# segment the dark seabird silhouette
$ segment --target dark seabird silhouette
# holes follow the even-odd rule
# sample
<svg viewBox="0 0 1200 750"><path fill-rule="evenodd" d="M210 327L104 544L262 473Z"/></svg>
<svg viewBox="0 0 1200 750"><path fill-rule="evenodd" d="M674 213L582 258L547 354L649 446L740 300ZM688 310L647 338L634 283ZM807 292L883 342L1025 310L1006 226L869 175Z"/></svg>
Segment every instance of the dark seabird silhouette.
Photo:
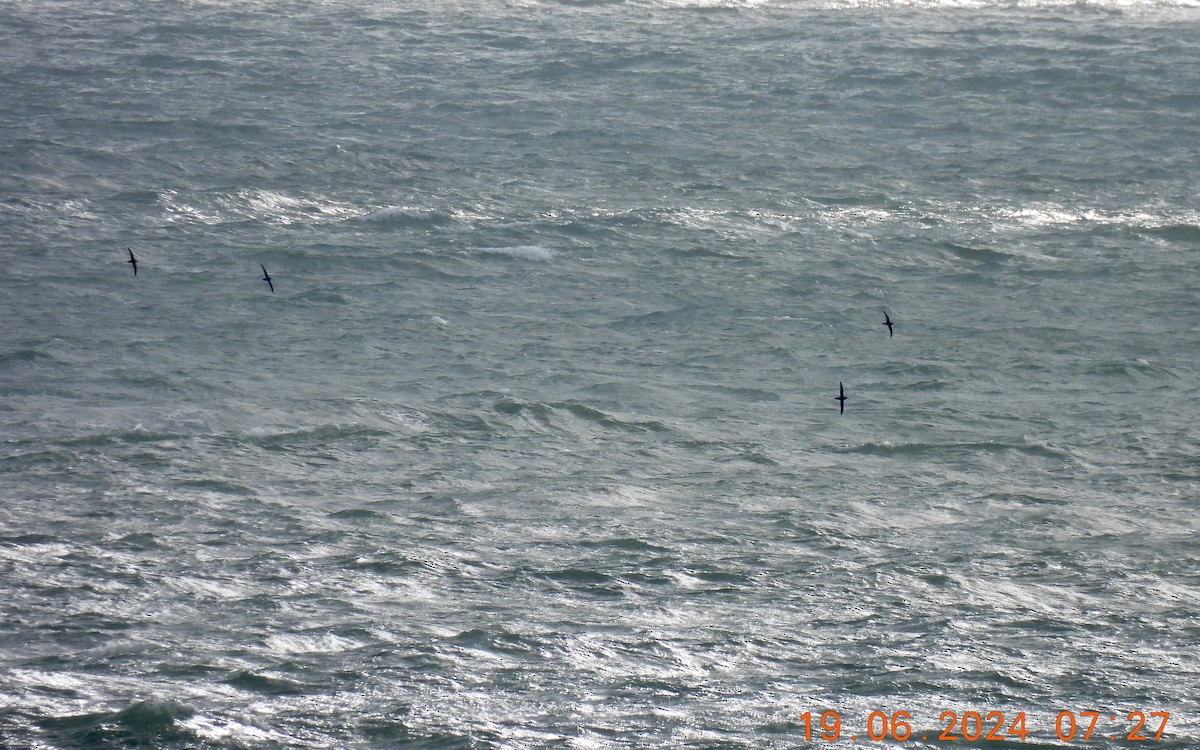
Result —
<svg viewBox="0 0 1200 750"><path fill-rule="evenodd" d="M129 254L130 259L126 262L131 263L133 268L133 272L136 277L137 273L137 261L132 252L131 247L127 247Z"/></svg>
<svg viewBox="0 0 1200 750"><path fill-rule="evenodd" d="M893 337L893 322L888 315L887 311L884 311L885 315L885 320L883 324L888 327L889 331L889 337Z"/></svg>
<svg viewBox="0 0 1200 750"><path fill-rule="evenodd" d="M272 294L274 294L274 290L272 280L267 271L264 265L260 264L260 266L264 272L264 276L262 280L267 282L271 290Z"/></svg>
<svg viewBox="0 0 1200 750"><path fill-rule="evenodd" d="M843 383L839 381L839 395L834 399L839 401L839 413L844 413L845 401L848 399L845 395Z"/></svg>

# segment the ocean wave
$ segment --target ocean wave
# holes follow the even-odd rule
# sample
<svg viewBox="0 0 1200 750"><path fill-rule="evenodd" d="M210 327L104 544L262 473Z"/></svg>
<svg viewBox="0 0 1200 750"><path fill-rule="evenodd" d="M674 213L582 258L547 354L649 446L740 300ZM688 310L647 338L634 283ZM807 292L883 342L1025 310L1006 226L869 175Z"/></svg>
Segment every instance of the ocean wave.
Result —
<svg viewBox="0 0 1200 750"><path fill-rule="evenodd" d="M387 437L391 435L389 431L359 423L329 424L297 428L260 427L252 429L243 436L247 442L265 448L275 448L294 447L298 445L316 445L349 441L360 439L371 439Z"/></svg>
<svg viewBox="0 0 1200 750"><path fill-rule="evenodd" d="M631 433L646 432L663 432L671 430L668 426L656 420L623 419L590 406L577 402L564 402L546 403L521 401L510 397L506 397L492 405L495 410L503 414L519 416L529 424L541 427L564 427L571 421L578 420L588 425L595 425L605 429Z"/></svg>
<svg viewBox="0 0 1200 750"><path fill-rule="evenodd" d="M739 402L772 402L781 400L781 394L773 390L743 386L729 386L717 384L698 384L696 388L729 398Z"/></svg>
<svg viewBox="0 0 1200 750"><path fill-rule="evenodd" d="M986 264L997 264L1009 260L1010 256L1003 252L987 248L967 246L947 241L939 243L940 247L952 255L960 259Z"/></svg>
<svg viewBox="0 0 1200 750"><path fill-rule="evenodd" d="M1043 494L1034 494L1026 492L996 492L985 495L986 499L997 502L1012 503L1023 505L1041 506L1046 505L1056 506L1069 504L1069 499L1065 498L1050 497Z"/></svg>
<svg viewBox="0 0 1200 750"><path fill-rule="evenodd" d="M60 436L50 441L38 441L27 439L9 440L4 443L10 447L10 453L3 459L36 462L55 462L61 460L70 460L83 451L126 445L161 445L172 449L192 435L149 429L141 425L112 427L96 424L80 424L81 434Z"/></svg>
<svg viewBox="0 0 1200 750"><path fill-rule="evenodd" d="M397 407L381 410L378 415L389 423L396 425L406 432L412 434L429 432L432 426L427 416L420 411L412 408Z"/></svg>
<svg viewBox="0 0 1200 750"><path fill-rule="evenodd" d="M502 628L489 629L472 628L447 637L445 643L455 648L491 652L497 654L520 655L532 655L544 652L546 644L539 640Z"/></svg>
<svg viewBox="0 0 1200 750"><path fill-rule="evenodd" d="M532 572L532 575L552 581L569 585L589 587L596 586L609 586L617 580L611 575L601 571L585 568L571 567L569 568L551 569Z"/></svg>
<svg viewBox="0 0 1200 750"><path fill-rule="evenodd" d="M644 553L659 556L670 554L674 550L638 538L630 537L617 537L583 541L581 546L605 550L614 550L624 553Z"/></svg>
<svg viewBox="0 0 1200 750"><path fill-rule="evenodd" d="M496 255L502 255L524 260L547 262L553 259L557 255L554 250L538 245L523 245L511 247L499 247L481 248L480 252Z"/></svg>
<svg viewBox="0 0 1200 750"><path fill-rule="evenodd" d="M693 305L686 305L674 309L662 310L632 315L617 319L611 325L616 328L666 328L672 326L690 324L700 312L700 307Z"/></svg>
<svg viewBox="0 0 1200 750"><path fill-rule="evenodd" d="M923 457L933 457L963 454L991 454L1014 453L1028 456L1066 460L1071 458L1070 454L1062 450L1045 445L1034 443L996 440L992 441L949 443L899 442L888 441L880 442L868 442L845 448L840 452L873 455L893 455Z"/></svg>
<svg viewBox="0 0 1200 750"><path fill-rule="evenodd" d="M169 223L214 225L235 224L248 221L257 221L277 225L285 225L315 223L343 218L354 211L350 206L334 201L304 196L294 196L280 191L261 189L244 189L229 193L187 193L177 190L164 190L157 197Z"/></svg>
<svg viewBox="0 0 1200 750"><path fill-rule="evenodd" d="M266 647L272 652L289 655L323 653L336 653L360 648L363 644L355 640L328 633L322 634L278 634L267 637L265 641Z"/></svg>
<svg viewBox="0 0 1200 750"><path fill-rule="evenodd" d="M277 696L302 695L314 691L309 686L286 678L273 676L252 671L242 670L227 678L224 683L239 689L264 695Z"/></svg>
<svg viewBox="0 0 1200 750"><path fill-rule="evenodd" d="M1200 243L1200 224L1190 223L1172 223L1159 226L1146 227L1147 233L1172 241L1194 245Z"/></svg>
<svg viewBox="0 0 1200 750"><path fill-rule="evenodd" d="M51 355L47 353L31 347L24 347L0 353L0 369L19 366L29 364L45 362L52 362L56 359Z"/></svg>
<svg viewBox="0 0 1200 750"><path fill-rule="evenodd" d="M176 486L208 493L214 493L218 496L231 495L242 497L251 497L255 493L252 488L244 484L220 478L201 478L197 479L179 479Z"/></svg>
<svg viewBox="0 0 1200 750"><path fill-rule="evenodd" d="M790 212L777 210L755 212L755 216L765 224L787 231L809 224L848 229L889 226L926 230L935 226L972 227L989 230L1024 230L1037 231L1071 226L1126 229L1140 231L1182 242L1194 242L1200 233L1200 214L1193 212L1163 212L1153 206L1135 207L1119 210L1084 204L1075 205L1045 201L1016 204L975 204L935 201L907 204L876 195L829 196L804 198L805 204ZM961 242L946 242L971 255L989 251Z"/></svg>
<svg viewBox="0 0 1200 750"><path fill-rule="evenodd" d="M323 289L312 289L296 296L295 299L306 302L318 304L341 305L346 305L350 303L346 297L339 293Z"/></svg>
<svg viewBox="0 0 1200 750"><path fill-rule="evenodd" d="M1113 360L1096 362L1087 368L1087 374L1098 377L1107 378L1121 378L1132 381L1143 378L1166 379L1174 379L1179 377L1168 368L1154 363L1143 358L1130 361L1119 361Z"/></svg>
<svg viewBox="0 0 1200 750"><path fill-rule="evenodd" d="M138 702L122 710L43 719L39 722L49 733L79 746L99 747L142 746L152 742L186 740L192 735L180 723L197 713L191 706L174 700L150 699Z"/></svg>
<svg viewBox="0 0 1200 750"><path fill-rule="evenodd" d="M366 213L351 217L355 221L374 225L389 229L430 229L443 227L451 224L454 220L452 216L430 209L408 206L391 206L372 210Z"/></svg>
<svg viewBox="0 0 1200 750"><path fill-rule="evenodd" d="M539 426L549 426L552 421L554 409L546 404L523 401L510 397L506 397L492 405L496 411L506 415L517 416L528 423Z"/></svg>
<svg viewBox="0 0 1200 750"><path fill-rule="evenodd" d="M1036 202L1021 205L985 207L978 215L1003 227L1036 229L1070 225L1122 228L1186 240L1194 239L1200 231L1200 214L1193 212L1164 212L1154 206L1134 207L1117 210L1084 204L1072 206L1067 204L1050 202Z"/></svg>

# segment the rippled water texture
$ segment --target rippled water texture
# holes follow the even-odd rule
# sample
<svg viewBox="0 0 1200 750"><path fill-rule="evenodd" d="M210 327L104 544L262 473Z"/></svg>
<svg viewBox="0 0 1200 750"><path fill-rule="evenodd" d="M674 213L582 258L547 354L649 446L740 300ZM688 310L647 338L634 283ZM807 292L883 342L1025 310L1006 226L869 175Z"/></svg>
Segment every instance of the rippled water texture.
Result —
<svg viewBox="0 0 1200 750"><path fill-rule="evenodd" d="M1200 747L1200 575L1196 549L1200 300L1200 9L1194 3L536 2L0 2L0 690L0 748L391 748ZM1005 741L977 739L973 711Z"/></svg>

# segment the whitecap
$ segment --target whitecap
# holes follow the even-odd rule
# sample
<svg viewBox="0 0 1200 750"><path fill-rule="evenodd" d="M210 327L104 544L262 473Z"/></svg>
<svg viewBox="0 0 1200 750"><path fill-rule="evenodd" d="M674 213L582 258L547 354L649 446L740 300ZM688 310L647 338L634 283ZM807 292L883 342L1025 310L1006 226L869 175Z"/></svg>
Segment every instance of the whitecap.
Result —
<svg viewBox="0 0 1200 750"><path fill-rule="evenodd" d="M244 742L264 742L285 744L292 739L274 730L261 728L231 720L222 720L196 715L180 722L181 726L187 728L201 738L213 741L233 743Z"/></svg>
<svg viewBox="0 0 1200 750"><path fill-rule="evenodd" d="M216 599L237 600L250 595L250 590L243 586L223 584L216 581L197 578L181 578L171 581L169 585L179 590L187 592L196 597L209 600Z"/></svg>
<svg viewBox="0 0 1200 750"><path fill-rule="evenodd" d="M426 417L417 411L397 408L380 411L380 416L392 423L399 425L412 432L422 433L427 432L432 428Z"/></svg>
<svg viewBox="0 0 1200 750"><path fill-rule="evenodd" d="M416 208L408 207L383 207L355 217L359 220L373 222L387 221L414 217L421 218L428 214Z"/></svg>
<svg viewBox="0 0 1200 750"><path fill-rule="evenodd" d="M352 217L354 220L391 227L406 228L428 228L449 223L449 218L443 214L429 209L413 206L389 206L375 209Z"/></svg>
<svg viewBox="0 0 1200 750"><path fill-rule="evenodd" d="M359 642L332 634L314 635L286 634L271 635L266 640L267 647L276 652L286 654L323 653L333 653L351 650L360 646Z"/></svg>
<svg viewBox="0 0 1200 750"><path fill-rule="evenodd" d="M554 250L538 245L524 245L511 247L481 248L484 253L505 255L526 260L546 262L554 258L556 254Z"/></svg>

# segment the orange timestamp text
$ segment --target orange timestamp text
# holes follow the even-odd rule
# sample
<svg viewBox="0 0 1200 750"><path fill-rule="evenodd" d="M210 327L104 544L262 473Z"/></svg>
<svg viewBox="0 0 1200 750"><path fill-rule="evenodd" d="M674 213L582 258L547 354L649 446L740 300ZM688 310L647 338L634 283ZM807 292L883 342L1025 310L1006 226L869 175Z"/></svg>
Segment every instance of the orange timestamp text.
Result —
<svg viewBox="0 0 1200 750"><path fill-rule="evenodd" d="M889 714L882 711L871 711L861 728L847 730L838 711L825 711L817 716L810 712L803 713L799 718L805 741L821 740L833 742L843 739L858 740L861 736L870 741L895 741L922 740L984 742L988 741L1023 742L1033 733L1028 726L1025 712L1018 712L1009 716L1000 711L979 712L967 711L961 714L947 710L939 714L940 733L927 732L919 735L912 729L910 712L899 711ZM1170 715L1168 711L1131 711L1122 719L1108 711L1058 711L1054 724L1054 733L1063 742L1096 740L1157 741L1162 738Z"/></svg>

